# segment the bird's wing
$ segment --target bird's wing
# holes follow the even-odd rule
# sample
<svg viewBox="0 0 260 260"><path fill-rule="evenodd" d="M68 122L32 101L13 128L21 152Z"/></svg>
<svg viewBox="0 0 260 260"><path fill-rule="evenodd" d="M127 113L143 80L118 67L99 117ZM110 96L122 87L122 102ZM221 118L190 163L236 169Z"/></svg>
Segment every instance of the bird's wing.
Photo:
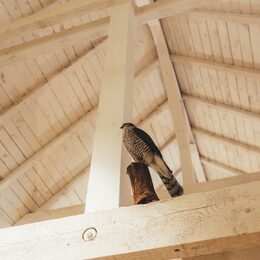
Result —
<svg viewBox="0 0 260 260"><path fill-rule="evenodd" d="M155 144L151 137L145 132L142 130L136 127L135 129L134 127L134 131L136 135L140 138L148 145L149 145L150 148L153 153L157 154L161 157L162 157L161 153L158 148Z"/></svg>

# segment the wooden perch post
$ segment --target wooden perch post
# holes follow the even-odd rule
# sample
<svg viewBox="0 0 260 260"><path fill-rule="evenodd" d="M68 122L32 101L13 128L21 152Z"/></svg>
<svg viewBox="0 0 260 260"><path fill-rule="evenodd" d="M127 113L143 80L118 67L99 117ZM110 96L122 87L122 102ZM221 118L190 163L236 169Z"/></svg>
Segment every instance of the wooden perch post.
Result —
<svg viewBox="0 0 260 260"><path fill-rule="evenodd" d="M129 175L133 192L134 204L144 204L149 203L153 201L158 201L159 199L156 193L155 192L150 173L148 167L144 164L135 162L130 164L127 168L127 174Z"/></svg>

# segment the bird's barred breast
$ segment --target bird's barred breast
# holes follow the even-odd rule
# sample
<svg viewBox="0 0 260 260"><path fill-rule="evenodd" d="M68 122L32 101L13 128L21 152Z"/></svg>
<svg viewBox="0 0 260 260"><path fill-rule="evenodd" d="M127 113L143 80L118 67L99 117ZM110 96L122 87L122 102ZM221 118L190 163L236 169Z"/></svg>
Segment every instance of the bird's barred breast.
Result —
<svg viewBox="0 0 260 260"><path fill-rule="evenodd" d="M139 137L132 131L128 131L124 133L124 136L123 140L126 147L126 148L133 158L138 161L143 161L143 163L145 159L144 156L147 157L148 154L151 153L149 146Z"/></svg>

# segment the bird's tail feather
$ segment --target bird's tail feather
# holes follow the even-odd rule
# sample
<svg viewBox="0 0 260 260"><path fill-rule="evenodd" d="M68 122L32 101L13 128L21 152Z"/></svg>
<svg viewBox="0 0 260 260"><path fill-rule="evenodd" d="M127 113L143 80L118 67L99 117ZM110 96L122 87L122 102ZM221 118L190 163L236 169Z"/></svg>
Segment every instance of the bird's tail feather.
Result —
<svg viewBox="0 0 260 260"><path fill-rule="evenodd" d="M165 177L161 175L160 176L160 177L166 188L171 196L171 197L175 197L180 196L183 194L183 189L182 187L177 180L172 174L172 177L170 179Z"/></svg>
<svg viewBox="0 0 260 260"><path fill-rule="evenodd" d="M158 173L158 174L163 176L167 178L171 178L172 176L172 172L163 159L163 158L157 155L156 154L154 158L155 164L156 165L152 166Z"/></svg>

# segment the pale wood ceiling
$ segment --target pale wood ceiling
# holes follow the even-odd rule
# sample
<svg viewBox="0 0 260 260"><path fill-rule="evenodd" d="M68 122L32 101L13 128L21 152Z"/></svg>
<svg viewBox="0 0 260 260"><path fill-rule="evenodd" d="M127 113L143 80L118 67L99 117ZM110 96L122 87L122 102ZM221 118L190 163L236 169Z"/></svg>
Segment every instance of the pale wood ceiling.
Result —
<svg viewBox="0 0 260 260"><path fill-rule="evenodd" d="M108 13L106 9L86 11L82 9L63 18L55 17L42 23L36 22L24 27L7 31L0 36L0 161L0 226L7 226L13 224L26 214L42 209L51 209L80 204L85 202L88 170L90 164L97 108L104 64L106 34L102 30L92 33L90 38L78 35L60 42L42 41L46 36L107 17ZM260 124L259 116L260 108L260 3L255 1L222 0L194 11L162 19L162 25L174 66L193 133L207 179L211 180L238 175L248 174L260 171ZM134 121L152 136L156 143L162 148L165 159L181 181L179 152L157 56L156 49L151 33L147 25L136 28L134 103ZM18 19L27 18L32 14L45 16L45 9L57 4L61 7L69 1L27 0L22 1L0 0L0 22L3 27ZM156 188L160 188L160 182L153 176ZM33 39L41 39L36 44ZM164 192L162 197L168 196Z"/></svg>

